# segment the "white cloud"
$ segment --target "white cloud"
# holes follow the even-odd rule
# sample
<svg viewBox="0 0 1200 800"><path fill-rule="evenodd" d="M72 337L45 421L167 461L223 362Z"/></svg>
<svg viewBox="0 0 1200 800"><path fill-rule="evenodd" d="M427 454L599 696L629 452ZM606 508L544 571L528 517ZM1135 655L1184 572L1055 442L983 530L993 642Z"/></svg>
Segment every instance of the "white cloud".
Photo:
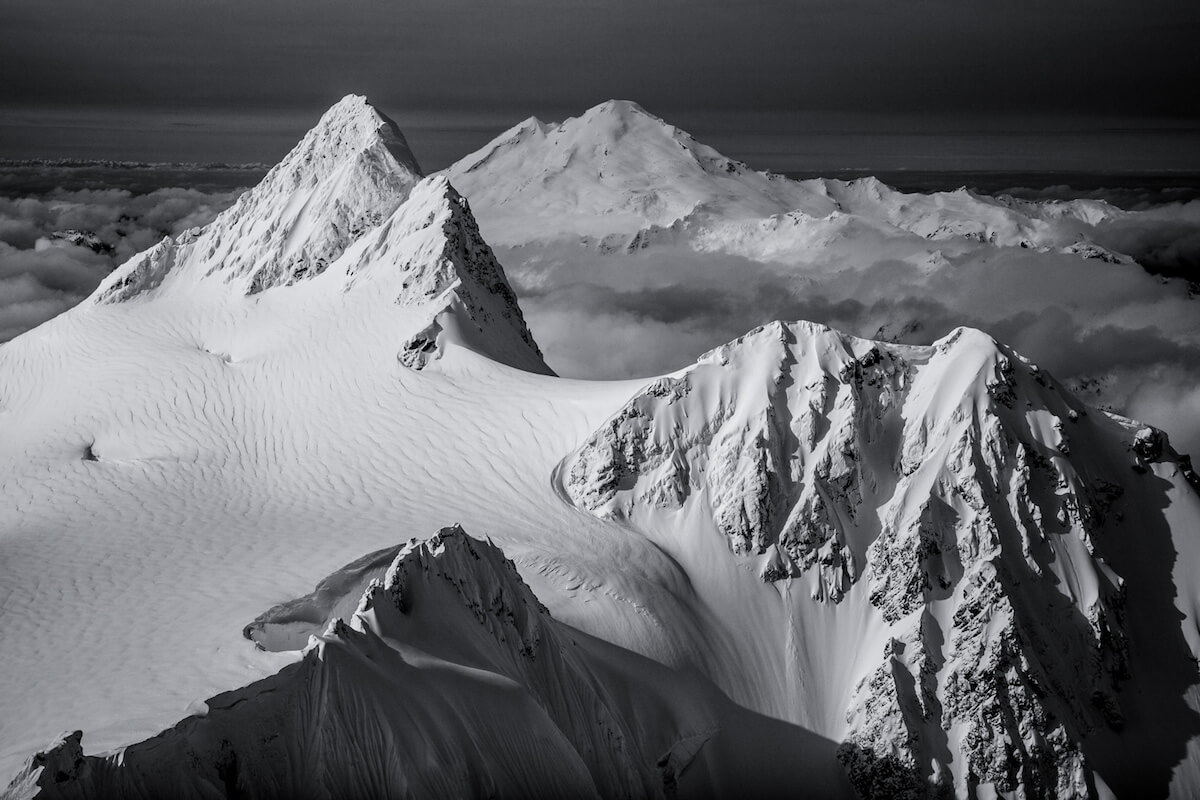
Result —
<svg viewBox="0 0 1200 800"><path fill-rule="evenodd" d="M119 189L58 191L43 197L0 198L0 342L13 338L84 300L114 267L166 236L175 236L187 228L204 225L237 198L239 191L208 193L182 188L166 188L138 195ZM53 233L70 229L92 232L103 246L101 252L52 239Z"/></svg>

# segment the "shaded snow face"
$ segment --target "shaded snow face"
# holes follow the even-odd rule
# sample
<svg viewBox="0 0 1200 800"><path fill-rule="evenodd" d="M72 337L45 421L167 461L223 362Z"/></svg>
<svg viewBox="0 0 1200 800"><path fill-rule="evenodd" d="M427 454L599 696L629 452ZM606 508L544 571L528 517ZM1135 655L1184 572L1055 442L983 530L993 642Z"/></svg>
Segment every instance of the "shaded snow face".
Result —
<svg viewBox="0 0 1200 800"><path fill-rule="evenodd" d="M118 759L84 755L78 730L32 758L4 796L49 798L100 795L128 797L199 796L217 791L242 797L332 796L653 798L765 796L800 782L825 798L854 796L834 757L834 743L809 731L739 709L703 678L679 673L612 644L593 639L553 619L497 546L474 538L455 525L429 537L365 556L322 581L314 593L271 610L246 630L248 636L280 642L280 630L337 611L307 638L301 660L250 686L207 699L205 714L188 718L153 739L128 746Z"/></svg>

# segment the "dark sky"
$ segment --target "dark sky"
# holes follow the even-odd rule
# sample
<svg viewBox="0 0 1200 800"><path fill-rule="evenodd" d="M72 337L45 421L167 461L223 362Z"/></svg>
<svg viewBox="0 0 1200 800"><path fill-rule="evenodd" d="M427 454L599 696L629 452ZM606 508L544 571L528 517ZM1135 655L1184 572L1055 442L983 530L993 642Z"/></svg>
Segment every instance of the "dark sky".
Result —
<svg viewBox="0 0 1200 800"><path fill-rule="evenodd" d="M1037 157L1065 168L1115 159L1117 167L1200 168L1200 105L1191 98L1200 79L1200 5L1190 0L1080 0L981 2L974 0L810 0L731 2L656 0L467 0L317 2L313 0L5 0L0 6L0 157L67 156L170 160L275 160L330 103L349 92L364 93L402 124L427 167L436 168L528 114L557 120L610 97L630 98L734 155L750 156L758 166L794 167L797 159L876 168L884 161L956 158L961 163Z"/></svg>

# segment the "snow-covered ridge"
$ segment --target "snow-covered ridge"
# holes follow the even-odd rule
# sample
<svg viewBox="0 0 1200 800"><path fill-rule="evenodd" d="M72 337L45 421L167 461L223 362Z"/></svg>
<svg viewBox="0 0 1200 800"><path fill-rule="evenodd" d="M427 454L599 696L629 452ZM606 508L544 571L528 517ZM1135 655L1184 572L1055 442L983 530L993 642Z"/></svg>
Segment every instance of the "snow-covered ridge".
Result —
<svg viewBox="0 0 1200 800"><path fill-rule="evenodd" d="M959 329L930 347L906 347L862 340L811 323L773 323L705 355L693 367L657 380L630 401L559 467L563 491L578 507L640 527L670 528L673 519L702 520L767 581L798 580L815 601L869 605L890 633L886 645L846 709L850 733L843 756L857 787L869 796L883 794L891 775L876 756L886 751L910 773L932 763L928 780L962 792L968 771L979 780L1036 795L1083 795L1088 768L1079 742L1097 727L1122 726L1118 688L1128 673L1124 580L1104 558L1105 525L1124 487L1149 460L1174 459L1169 451L1120 441L1108 419L1094 416L1044 372L977 330ZM1114 447L1128 448L1120 471L1105 466ZM1162 435L1145 428L1140 439L1159 441Z"/></svg>
<svg viewBox="0 0 1200 800"><path fill-rule="evenodd" d="M169 239L123 265L98 288L94 296L97 303L133 299L184 273L193 280L208 277L226 281L245 294L256 294L274 286L287 285L320 274L354 241L380 223L401 203L422 174L397 125L360 96L349 95L329 109L293 150L250 191L203 229L193 229L173 241Z"/></svg>
<svg viewBox="0 0 1200 800"><path fill-rule="evenodd" d="M622 649L587 637L553 620L499 549L454 527L400 547L381 578L367 583L348 622L338 618L309 640L301 661L249 687L210 698L204 715L188 718L159 736L107 756L83 756L79 731L34 757L5 793L5 798L100 796L135 798L224 796L605 797L737 796L749 786L764 789L801 779L827 796L846 796L848 786L833 768L832 742L737 708L702 680L680 675Z"/></svg>

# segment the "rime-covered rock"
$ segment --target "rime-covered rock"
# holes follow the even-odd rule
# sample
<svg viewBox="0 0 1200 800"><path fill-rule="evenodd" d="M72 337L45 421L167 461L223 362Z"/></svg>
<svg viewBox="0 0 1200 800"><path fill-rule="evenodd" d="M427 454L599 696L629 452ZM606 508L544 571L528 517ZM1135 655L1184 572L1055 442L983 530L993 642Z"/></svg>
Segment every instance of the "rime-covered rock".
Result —
<svg viewBox="0 0 1200 800"><path fill-rule="evenodd" d="M560 472L566 496L594 514L640 524L689 511L707 518L734 558L753 562L767 581L801 580L819 603L867 602L892 634L881 660L861 681L846 710L849 734L841 755L860 792L883 797L916 773L926 778L903 792L937 795L984 783L1030 795L1086 796L1088 765L1080 743L1092 730L1122 728L1120 685L1128 673L1124 580L1103 558L1106 515L1121 494L1120 475L1105 470L1098 440L1111 437L1046 373L977 330L959 329L930 347L908 347L856 339L816 325L773 323L703 356L694 366L649 384L564 461ZM1152 461L1164 452L1156 431L1143 429L1130 445L1140 462Z"/></svg>

